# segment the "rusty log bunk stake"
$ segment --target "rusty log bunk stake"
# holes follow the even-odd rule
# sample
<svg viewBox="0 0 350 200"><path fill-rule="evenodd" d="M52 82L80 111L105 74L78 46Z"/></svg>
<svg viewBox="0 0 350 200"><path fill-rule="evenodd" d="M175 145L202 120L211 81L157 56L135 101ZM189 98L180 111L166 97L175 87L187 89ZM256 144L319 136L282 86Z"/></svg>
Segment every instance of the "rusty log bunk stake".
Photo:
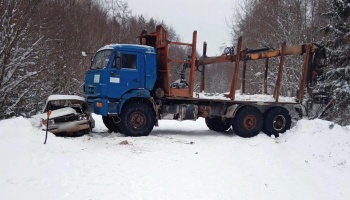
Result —
<svg viewBox="0 0 350 200"><path fill-rule="evenodd" d="M242 76L241 85L241 89L240 93L241 95L245 93L245 88L246 74L246 66L247 62L248 61L244 60L243 65Z"/></svg>
<svg viewBox="0 0 350 200"><path fill-rule="evenodd" d="M165 61L164 65L165 65L166 74L165 83L166 90L167 90L169 95L171 95L170 86L170 79L169 81L170 73L170 68L169 63L165 60L168 60L169 56L168 58L169 51L168 48L169 48L167 43L168 37L168 32L161 26L160 32L161 36L161 42L160 46L163 46L163 54L165 58L163 61L163 62Z"/></svg>
<svg viewBox="0 0 350 200"><path fill-rule="evenodd" d="M269 58L266 58L265 61L265 65L264 80L264 93L266 96L267 92L267 84L268 70Z"/></svg>
<svg viewBox="0 0 350 200"><path fill-rule="evenodd" d="M197 33L198 32L194 31L193 36L193 40L191 44L189 43L177 42L171 41L167 41L167 45L171 44L174 45L179 45L188 46L192 47L191 59L190 61L186 61L177 59L171 59L167 58L168 62L167 67L169 72L170 71L170 67L169 65L170 61L172 63L189 64L191 67L189 82L189 88L187 89L174 88L170 88L170 95L168 96L187 97L193 97L194 83L194 76L195 76L194 72L196 65L196 43ZM168 75L167 79L170 83L170 75ZM167 49L167 56L168 54L168 47Z"/></svg>
<svg viewBox="0 0 350 200"><path fill-rule="evenodd" d="M286 46L286 42L283 42L281 50L280 63L278 73L278 75L275 88L274 93L275 102L278 102L279 98L280 91L281 87L281 83L282 79L283 69L285 58L285 52Z"/></svg>
<svg viewBox="0 0 350 200"><path fill-rule="evenodd" d="M195 31L193 32L192 49L192 53L191 57L192 61L191 66L190 76L189 93L189 97L193 97L194 83L195 72L196 64L196 49L197 35L197 31Z"/></svg>
<svg viewBox="0 0 350 200"><path fill-rule="evenodd" d="M200 88L200 92L203 92L205 88L205 66L206 68L205 63L202 67L201 76ZM203 58L208 56L206 54L207 50L207 44L205 41L203 44L203 54L202 56Z"/></svg>
<svg viewBox="0 0 350 200"><path fill-rule="evenodd" d="M304 61L303 66L302 78L300 82L300 85L298 95L298 101L302 103L304 95L305 85L307 77L308 67L310 55L311 46L309 44L307 45L306 46L306 52Z"/></svg>
<svg viewBox="0 0 350 200"><path fill-rule="evenodd" d="M235 98L235 94L237 82L238 76L238 72L240 60L240 56L242 43L242 37L243 36L239 37L237 47L235 59L235 65L233 77L231 84L230 92L229 97L232 100L236 99Z"/></svg>
<svg viewBox="0 0 350 200"><path fill-rule="evenodd" d="M163 89L165 93L165 96L169 96L171 95L169 79L170 73L169 65L168 60L168 46L167 42L168 34L166 30L160 25L159 24L156 28L156 32L154 34L156 39L156 43L155 45L158 56L157 59L158 63L158 67L157 72L159 80L158 83L159 83L159 87Z"/></svg>

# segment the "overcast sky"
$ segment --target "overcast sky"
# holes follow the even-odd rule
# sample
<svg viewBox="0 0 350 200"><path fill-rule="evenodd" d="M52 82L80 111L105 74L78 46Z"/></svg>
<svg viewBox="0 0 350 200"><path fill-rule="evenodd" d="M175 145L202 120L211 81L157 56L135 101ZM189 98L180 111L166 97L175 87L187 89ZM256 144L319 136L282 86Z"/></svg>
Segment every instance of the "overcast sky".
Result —
<svg viewBox="0 0 350 200"><path fill-rule="evenodd" d="M127 0L129 6L133 14L142 14L148 18L152 17L159 20L164 20L165 23L173 27L183 40L182 42L186 42L190 43L192 40L192 34L194 30L197 30L197 52L202 53L203 42L206 41L208 45L207 56L221 55L220 47L225 46L231 46L231 42L230 38L229 29L226 21L230 21L234 12L235 4L241 0Z"/></svg>

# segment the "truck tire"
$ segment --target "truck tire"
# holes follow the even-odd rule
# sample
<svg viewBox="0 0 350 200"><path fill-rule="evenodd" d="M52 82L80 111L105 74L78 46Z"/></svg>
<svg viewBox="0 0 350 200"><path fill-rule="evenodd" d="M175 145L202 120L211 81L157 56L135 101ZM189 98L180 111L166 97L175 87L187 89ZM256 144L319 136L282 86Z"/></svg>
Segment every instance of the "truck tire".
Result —
<svg viewBox="0 0 350 200"><path fill-rule="evenodd" d="M264 113L264 124L263 129L264 133L268 135L268 136L275 135L277 138L279 135L279 133L283 133L287 130L290 129L291 123L291 117L288 110L282 107L273 107L269 109Z"/></svg>
<svg viewBox="0 0 350 200"><path fill-rule="evenodd" d="M231 125L230 123L227 123L221 120L223 119L220 117L206 117L205 120L205 122L208 128L211 130L218 132L223 132L229 129Z"/></svg>
<svg viewBox="0 0 350 200"><path fill-rule="evenodd" d="M104 125L108 128L110 132L114 132L116 133L120 132L120 127L119 129L118 123L115 123L120 120L116 119L116 117L108 116L107 116L102 116L102 118Z"/></svg>
<svg viewBox="0 0 350 200"><path fill-rule="evenodd" d="M152 131L155 124L156 120L154 113L150 106L147 105L143 103L132 103L125 105L122 111L121 118L121 122L119 123L119 127L121 131L121 133L126 135L129 136L135 137L144 136L148 136L151 131Z"/></svg>
<svg viewBox="0 0 350 200"><path fill-rule="evenodd" d="M236 134L237 135L246 138L253 137L259 134L259 133L262 129L263 125L263 116L259 109L253 106L244 106L238 110L232 122L232 128Z"/></svg>

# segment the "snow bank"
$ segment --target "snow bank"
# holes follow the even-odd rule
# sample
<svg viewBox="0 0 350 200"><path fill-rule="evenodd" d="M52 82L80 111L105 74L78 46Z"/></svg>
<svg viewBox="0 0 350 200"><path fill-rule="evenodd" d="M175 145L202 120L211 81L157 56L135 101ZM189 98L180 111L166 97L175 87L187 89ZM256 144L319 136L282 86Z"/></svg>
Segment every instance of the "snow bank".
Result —
<svg viewBox="0 0 350 200"><path fill-rule="evenodd" d="M349 185L350 175L350 127L341 127L330 122L319 120L301 120L294 127L279 138L271 138L263 134L249 139L240 138L231 133L221 134L208 130L203 120L195 122L160 121L160 127L154 129L149 137L132 138L113 133L107 133L100 117L95 115L96 126L94 133L78 138L59 138L49 133L47 145L43 145L45 132L33 127L28 119L18 118L0 121L0 156L1 160L0 171L0 199L156 199L272 199L347 199L350 195Z"/></svg>

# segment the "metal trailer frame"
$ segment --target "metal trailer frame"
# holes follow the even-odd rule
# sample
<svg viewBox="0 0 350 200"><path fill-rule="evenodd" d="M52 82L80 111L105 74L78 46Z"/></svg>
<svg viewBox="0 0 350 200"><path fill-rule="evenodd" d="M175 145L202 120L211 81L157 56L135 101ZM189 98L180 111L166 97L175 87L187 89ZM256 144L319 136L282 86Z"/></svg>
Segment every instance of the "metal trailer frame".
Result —
<svg viewBox="0 0 350 200"><path fill-rule="evenodd" d="M205 65L216 63L233 62L234 64L234 71L232 78L230 89L230 93L226 96L231 99L231 102L235 102L235 93L237 86L240 63L243 61L242 86L241 93L245 93L245 86L246 64L248 60L254 60L265 59L264 86L264 94L267 94L267 76L269 65L269 58L280 57L277 80L273 95L275 103L280 103L279 100L285 57L289 55L304 55L304 62L302 72L302 76L299 85L299 91L297 95L297 103L302 103L304 98L304 91L308 80L317 78L311 75L319 66L312 64L311 55L315 53L319 47L317 44L307 44L291 46L287 46L285 41L283 42L280 49L269 51L271 50L254 50L242 49L242 37L238 37L236 54L224 55L211 57L207 57L206 52L207 44L204 42L203 49L203 56L197 60L196 53L197 31L193 31L192 43L187 43L172 41L168 40L168 32L160 25L158 25L155 32L149 34L145 31L142 31L141 36L139 37L141 45L146 45L155 47L158 55L157 62L157 78L156 87L161 88L164 92L164 97L167 99L187 99L200 100L198 99L193 99L194 84L195 78L195 68L199 66L203 66L201 76L200 91L204 91L205 79ZM189 87L184 89L172 88L170 86L170 63L190 64L191 68L190 67ZM169 45L182 45L192 47L190 60L170 59L169 56ZM210 101L217 101L215 100L207 100Z"/></svg>

